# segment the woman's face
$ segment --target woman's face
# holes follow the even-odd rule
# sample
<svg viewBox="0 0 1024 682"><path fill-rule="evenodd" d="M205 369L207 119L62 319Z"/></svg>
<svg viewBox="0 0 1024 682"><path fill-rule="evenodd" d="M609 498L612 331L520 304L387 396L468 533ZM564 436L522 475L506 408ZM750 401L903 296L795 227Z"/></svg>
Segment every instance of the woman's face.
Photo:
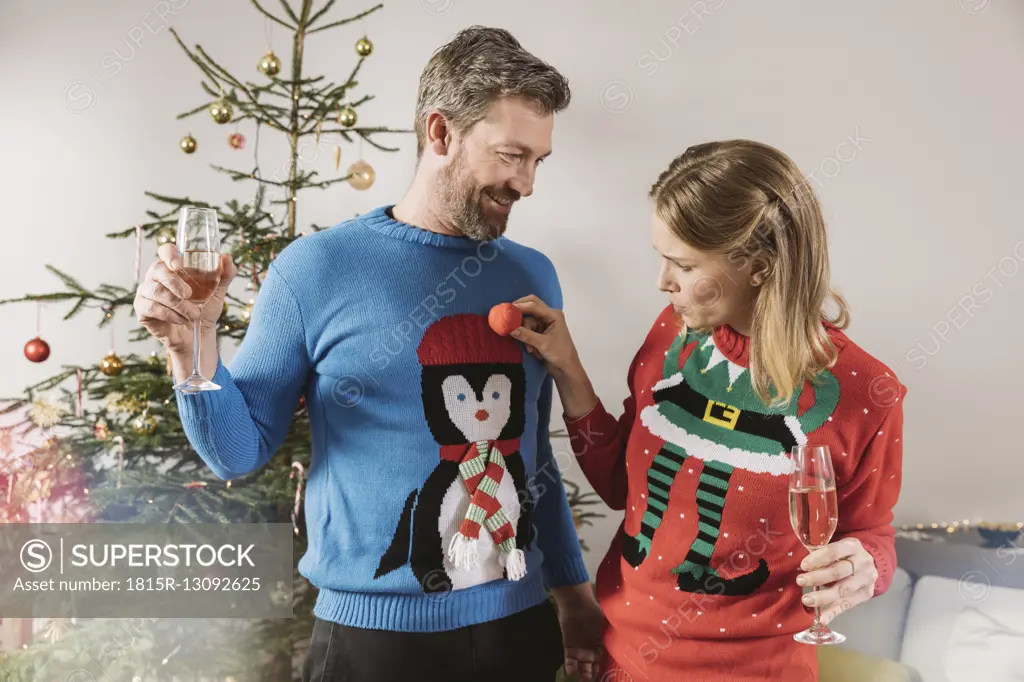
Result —
<svg viewBox="0 0 1024 682"><path fill-rule="evenodd" d="M654 249L662 256L657 288L667 293L671 303L689 328L705 330L727 323L741 333L748 334L751 316L758 289L757 284L761 275L752 275L753 262L746 259L737 259L722 255L714 255L694 249L679 239L656 213L652 216L652 240Z"/></svg>

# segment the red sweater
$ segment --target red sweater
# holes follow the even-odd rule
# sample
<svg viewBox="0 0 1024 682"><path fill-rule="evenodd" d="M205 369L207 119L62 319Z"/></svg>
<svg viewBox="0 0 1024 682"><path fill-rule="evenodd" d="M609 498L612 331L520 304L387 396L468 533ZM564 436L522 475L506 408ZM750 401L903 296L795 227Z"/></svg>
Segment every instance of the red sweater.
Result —
<svg viewBox="0 0 1024 682"><path fill-rule="evenodd" d="M814 386L807 382L790 406L770 409L753 393L747 367L748 339L727 326L682 339L670 305L659 316L630 366L624 414L617 419L600 404L586 416L566 422L577 459L593 487L611 508L625 511L625 519L597 574L597 593L609 623L605 644L613 666L625 672L608 680L730 680L818 680L815 647L794 642L792 635L810 625L813 616L800 602L803 590L794 582L806 552L789 525L788 474L792 465L788 453L794 444L829 445L836 476L840 520L833 540L856 536L873 556L879 573L875 595L889 588L895 563L892 511L901 487L902 405L906 390L891 371L830 325L829 332L839 351L837 363Z"/></svg>

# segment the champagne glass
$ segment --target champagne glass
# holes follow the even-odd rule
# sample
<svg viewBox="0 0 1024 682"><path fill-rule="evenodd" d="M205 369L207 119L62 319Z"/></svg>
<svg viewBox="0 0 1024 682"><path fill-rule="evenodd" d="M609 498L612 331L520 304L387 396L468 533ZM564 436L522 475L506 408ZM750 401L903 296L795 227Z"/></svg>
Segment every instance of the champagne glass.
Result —
<svg viewBox="0 0 1024 682"><path fill-rule="evenodd" d="M221 275L220 234L216 209L183 206L180 211L176 244L182 265L178 273L191 289L189 301L199 306L201 310L218 287ZM184 394L221 389L221 387L200 374L200 334L201 318L193 321L194 340L193 369L191 376L173 387Z"/></svg>
<svg viewBox="0 0 1024 682"><path fill-rule="evenodd" d="M834 471L828 447L804 445L792 447L793 471L790 478L790 514L791 524L798 538L809 552L823 547L830 542L838 522L838 511ZM837 644L846 640L845 636L830 629L820 621L820 607L816 606L814 610L814 621L809 628L794 635L796 641L813 645ZM815 593L820 589L814 586Z"/></svg>

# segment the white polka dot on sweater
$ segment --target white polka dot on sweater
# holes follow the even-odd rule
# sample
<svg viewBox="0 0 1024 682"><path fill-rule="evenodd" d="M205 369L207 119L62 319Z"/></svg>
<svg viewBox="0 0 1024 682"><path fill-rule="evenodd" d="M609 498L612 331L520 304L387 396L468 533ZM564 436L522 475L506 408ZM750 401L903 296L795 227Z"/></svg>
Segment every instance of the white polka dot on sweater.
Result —
<svg viewBox="0 0 1024 682"><path fill-rule="evenodd" d="M629 606L630 604L631 603L627 601L626 604L626 606Z"/></svg>
<svg viewBox="0 0 1024 682"><path fill-rule="evenodd" d="M784 590L785 589L781 587L777 590L780 592L783 592Z"/></svg>
<svg viewBox="0 0 1024 682"><path fill-rule="evenodd" d="M883 434L883 430L882 432L881 430L877 432L877 435L881 435Z"/></svg>
<svg viewBox="0 0 1024 682"><path fill-rule="evenodd" d="M723 536L726 538L728 538L729 534L728 533L724 533Z"/></svg>
<svg viewBox="0 0 1024 682"><path fill-rule="evenodd" d="M872 472L877 472L877 470L879 469L876 468L872 469Z"/></svg>
<svg viewBox="0 0 1024 682"><path fill-rule="evenodd" d="M761 523L765 523L766 521L766 519L764 518L760 518L759 521Z"/></svg>
<svg viewBox="0 0 1024 682"><path fill-rule="evenodd" d="M738 486L738 491L744 491L744 487L742 486Z"/></svg>
<svg viewBox="0 0 1024 682"><path fill-rule="evenodd" d="M757 615L759 614L756 613L752 614L752 617L757 617Z"/></svg>
<svg viewBox="0 0 1024 682"><path fill-rule="evenodd" d="M744 556L741 552L738 556L738 558L742 559Z"/></svg>
<svg viewBox="0 0 1024 682"><path fill-rule="evenodd" d="M782 624L780 623L778 624L777 625L778 628L782 628Z"/></svg>
<svg viewBox="0 0 1024 682"><path fill-rule="evenodd" d="M692 474L693 473L693 469L691 467L689 470L688 468L688 473Z"/></svg>
<svg viewBox="0 0 1024 682"><path fill-rule="evenodd" d="M788 554L788 556L792 556L793 554L793 553L791 550Z"/></svg>
<svg viewBox="0 0 1024 682"><path fill-rule="evenodd" d="M645 449L644 452L645 454L649 454L649 449Z"/></svg>
<svg viewBox="0 0 1024 682"><path fill-rule="evenodd" d="M857 374L857 372L855 371L851 371L851 374L854 376L858 375Z"/></svg>
<svg viewBox="0 0 1024 682"><path fill-rule="evenodd" d="M659 560L662 560L662 556L660 554L658 557Z"/></svg>
<svg viewBox="0 0 1024 682"><path fill-rule="evenodd" d="M863 409L864 414L868 414L869 410L866 408Z"/></svg>
<svg viewBox="0 0 1024 682"><path fill-rule="evenodd" d="M702 611L698 611L697 614L698 616L702 615L703 612Z"/></svg>
<svg viewBox="0 0 1024 682"><path fill-rule="evenodd" d="M720 628L720 632L724 633L725 631L726 633L726 628Z"/></svg>
<svg viewBox="0 0 1024 682"><path fill-rule="evenodd" d="M652 600L655 598L652 596L650 596L650 599Z"/></svg>
<svg viewBox="0 0 1024 682"><path fill-rule="evenodd" d="M663 321L660 326L663 327L665 326L665 324Z"/></svg>
<svg viewBox="0 0 1024 682"><path fill-rule="evenodd" d="M827 419L829 421L833 421L833 419L830 415Z"/></svg>
<svg viewBox="0 0 1024 682"><path fill-rule="evenodd" d="M680 516L680 518L685 518L685 514L683 513L681 513Z"/></svg>
<svg viewBox="0 0 1024 682"><path fill-rule="evenodd" d="M645 494L641 494L642 499L645 499Z"/></svg>

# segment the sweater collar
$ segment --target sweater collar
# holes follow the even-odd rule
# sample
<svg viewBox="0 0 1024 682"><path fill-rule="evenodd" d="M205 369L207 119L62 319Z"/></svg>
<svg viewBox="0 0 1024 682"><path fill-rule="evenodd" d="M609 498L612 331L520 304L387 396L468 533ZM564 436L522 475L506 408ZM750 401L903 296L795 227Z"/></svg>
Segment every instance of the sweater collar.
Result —
<svg viewBox="0 0 1024 682"><path fill-rule="evenodd" d="M363 223L373 230L384 235L416 244L460 250L472 250L477 249L484 244L492 244L498 249L503 248L504 236L490 242L483 242L468 237L440 234L396 220L393 216L393 205L384 205L373 210L359 217Z"/></svg>
<svg viewBox="0 0 1024 682"><path fill-rule="evenodd" d="M714 328L712 333L715 345L718 349L731 363L744 367L749 367L749 338L738 332L729 325L725 324Z"/></svg>

